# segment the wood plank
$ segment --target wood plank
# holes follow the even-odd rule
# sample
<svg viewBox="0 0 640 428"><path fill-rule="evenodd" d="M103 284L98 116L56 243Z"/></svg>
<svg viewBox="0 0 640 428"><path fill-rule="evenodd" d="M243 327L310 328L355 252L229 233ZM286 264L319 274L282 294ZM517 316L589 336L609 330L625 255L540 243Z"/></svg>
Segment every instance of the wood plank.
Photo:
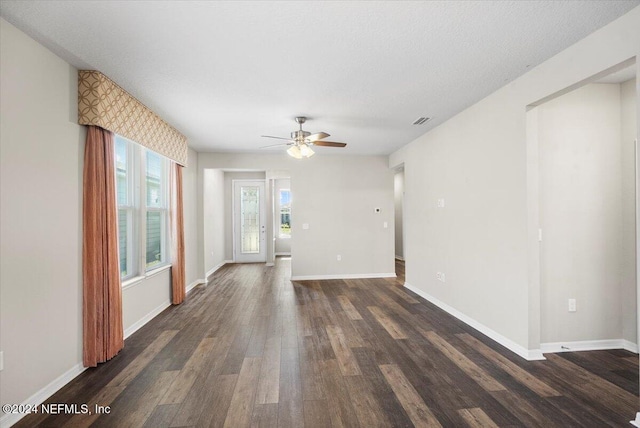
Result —
<svg viewBox="0 0 640 428"><path fill-rule="evenodd" d="M441 427L440 423L402 372L398 366L394 364L384 365L379 366L381 371L397 397L402 406L405 410L416 427Z"/></svg>
<svg viewBox="0 0 640 428"><path fill-rule="evenodd" d="M525 370L501 355L469 334L466 333L457 335L460 338L495 364L519 382L542 397L560 396L561 394L553 388L536 378Z"/></svg>
<svg viewBox="0 0 640 428"><path fill-rule="evenodd" d="M326 328L327 334L343 375L348 376L360 375L361 373L356 360L348 346L341 328L337 326L328 325Z"/></svg>
<svg viewBox="0 0 640 428"><path fill-rule="evenodd" d="M164 394L166 390L180 372L178 371L167 371L161 373L159 378L144 393L137 402L136 408L134 412L128 413L126 418L121 422L122 426L142 426L154 409Z"/></svg>
<svg viewBox="0 0 640 428"><path fill-rule="evenodd" d="M149 363L174 337L178 332L178 330L166 330L161 333L150 345L106 386L109 387L125 386L135 378Z"/></svg>
<svg viewBox="0 0 640 428"><path fill-rule="evenodd" d="M118 386L116 387L105 387L95 396L88 400L87 403L91 403L103 406L110 406L115 398L125 389L125 386ZM63 426L77 428L84 427L88 427L95 422L96 419L101 416L100 414L93 412L95 413L76 415L74 416Z"/></svg>
<svg viewBox="0 0 640 428"><path fill-rule="evenodd" d="M452 361L471 378L487 391L494 391L505 390L506 388L483 369L478 366L445 340L433 331L421 331L422 334L448 358Z"/></svg>
<svg viewBox="0 0 640 428"><path fill-rule="evenodd" d="M373 315L383 328L395 339L407 339L408 337L395 321L394 321L383 312L379 307L373 306L369 306L368 309Z"/></svg>
<svg viewBox="0 0 640 428"><path fill-rule="evenodd" d="M355 307L351 302L347 296L343 295L339 295L337 298L341 306L347 315L351 320L362 320L362 317Z"/></svg>
<svg viewBox="0 0 640 428"><path fill-rule="evenodd" d="M223 375L215 376L215 383L207 391L207 398L203 401L206 403L206 407L195 424L197 426L205 426L215 428L220 428L224 426L227 414L233 395L237 381L238 375Z"/></svg>
<svg viewBox="0 0 640 428"><path fill-rule="evenodd" d="M256 400L257 404L279 403L279 390L281 343L281 337L270 337L266 342L265 349L259 376Z"/></svg>
<svg viewBox="0 0 640 428"><path fill-rule="evenodd" d="M365 427L387 427L392 426L381 405L376 398L374 393L370 390L367 381L361 376L349 376L344 378L354 410L357 416L360 426Z"/></svg>
<svg viewBox="0 0 640 428"><path fill-rule="evenodd" d="M278 425L278 403L271 403L269 404L255 404L254 408L254 412L252 417L251 428L276 428Z"/></svg>
<svg viewBox="0 0 640 428"><path fill-rule="evenodd" d="M305 427L321 428L326 427L328 428L332 426L331 419L329 412L329 408L326 400L311 400L304 402L304 415Z"/></svg>
<svg viewBox="0 0 640 428"><path fill-rule="evenodd" d="M257 387L256 379L258 379L261 365L261 357L255 357L253 358L245 358L237 380L236 385L227 414L224 427L248 427L251 423L253 412L253 408Z"/></svg>
<svg viewBox="0 0 640 428"><path fill-rule="evenodd" d="M280 382L278 414L278 425L281 427L300 427L304 425L302 390L300 375L300 366L297 348L281 348Z"/></svg>
<svg viewBox="0 0 640 428"><path fill-rule="evenodd" d="M459 412L462 417L469 427L476 428L499 428L490 417L480 408L472 408L470 409L460 409Z"/></svg>
<svg viewBox="0 0 640 428"><path fill-rule="evenodd" d="M179 376L177 376L175 380L169 387L159 404L173 404L183 402L186 396L198 377L204 362L212 350L215 342L214 338L204 338L200 343L181 371Z"/></svg>
<svg viewBox="0 0 640 428"><path fill-rule="evenodd" d="M337 361L335 360L328 360L318 362L322 373L324 386L326 393L327 404L333 427L355 427L359 426L358 421L347 386L346 386Z"/></svg>

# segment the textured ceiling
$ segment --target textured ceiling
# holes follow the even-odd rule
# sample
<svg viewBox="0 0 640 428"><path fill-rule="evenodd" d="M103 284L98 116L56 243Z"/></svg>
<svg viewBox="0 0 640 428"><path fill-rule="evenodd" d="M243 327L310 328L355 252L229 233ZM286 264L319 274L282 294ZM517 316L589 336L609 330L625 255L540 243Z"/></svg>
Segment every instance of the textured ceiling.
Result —
<svg viewBox="0 0 640 428"><path fill-rule="evenodd" d="M190 145L200 151L252 151L276 141L260 138L261 134L288 136L297 126L292 119L299 114L311 117L304 128L310 132L325 131L331 134L330 140L348 142L347 149L318 148L322 153L387 154L402 146L557 53L640 4L636 1L560 1L304 2L248 2L145 1L111 2L51 1L1 1L0 15L79 68L99 69L188 136ZM420 115L434 118L423 126L410 125Z"/></svg>

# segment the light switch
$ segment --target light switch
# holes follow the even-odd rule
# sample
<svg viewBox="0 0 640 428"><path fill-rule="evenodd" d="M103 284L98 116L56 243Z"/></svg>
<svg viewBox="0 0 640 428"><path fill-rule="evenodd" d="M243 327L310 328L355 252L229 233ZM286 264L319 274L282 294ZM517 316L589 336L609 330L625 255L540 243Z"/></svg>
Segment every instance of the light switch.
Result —
<svg viewBox="0 0 640 428"><path fill-rule="evenodd" d="M384 228L388 228L388 222L384 222L383 225Z"/></svg>
<svg viewBox="0 0 640 428"><path fill-rule="evenodd" d="M308 230L309 228L309 224L307 223L303 223L302 225L302 229L304 230Z"/></svg>

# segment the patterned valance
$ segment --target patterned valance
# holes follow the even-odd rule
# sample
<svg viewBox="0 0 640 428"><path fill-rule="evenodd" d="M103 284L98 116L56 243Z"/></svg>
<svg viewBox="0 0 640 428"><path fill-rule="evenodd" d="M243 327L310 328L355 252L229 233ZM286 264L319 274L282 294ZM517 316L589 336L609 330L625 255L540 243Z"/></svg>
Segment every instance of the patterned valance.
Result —
<svg viewBox="0 0 640 428"><path fill-rule="evenodd" d="M78 123L82 125L94 125L106 129L131 140L173 160L180 165L186 166L188 151L186 136L184 136L136 99L100 72L80 70L78 82Z"/></svg>

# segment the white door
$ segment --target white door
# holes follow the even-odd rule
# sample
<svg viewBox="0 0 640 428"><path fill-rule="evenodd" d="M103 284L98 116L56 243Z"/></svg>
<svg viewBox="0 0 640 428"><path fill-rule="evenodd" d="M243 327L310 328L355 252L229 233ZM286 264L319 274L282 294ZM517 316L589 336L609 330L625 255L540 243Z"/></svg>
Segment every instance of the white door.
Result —
<svg viewBox="0 0 640 428"><path fill-rule="evenodd" d="M243 263L258 262L266 262L266 250L265 227L266 223L265 208L265 185L264 181L255 180L233 180L234 194L234 257L235 262Z"/></svg>

